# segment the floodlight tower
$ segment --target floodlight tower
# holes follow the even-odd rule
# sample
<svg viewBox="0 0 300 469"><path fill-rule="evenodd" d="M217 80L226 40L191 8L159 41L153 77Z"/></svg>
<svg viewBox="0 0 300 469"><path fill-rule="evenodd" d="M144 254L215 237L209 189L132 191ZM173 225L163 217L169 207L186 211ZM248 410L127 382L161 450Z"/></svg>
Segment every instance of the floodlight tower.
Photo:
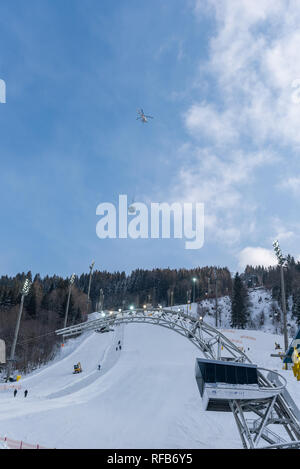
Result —
<svg viewBox="0 0 300 469"><path fill-rule="evenodd" d="M104 289L100 288L99 299L97 310L101 310L101 312L104 308L104 295L103 290Z"/></svg>
<svg viewBox="0 0 300 469"><path fill-rule="evenodd" d="M90 296L91 281L92 275L92 271L94 267L95 263L95 261L92 261L91 265L89 266L90 270L89 281L88 290L87 307L87 315L89 312Z"/></svg>
<svg viewBox="0 0 300 469"><path fill-rule="evenodd" d="M11 372L12 364L15 358L15 352L19 331L20 323L22 315L25 296L27 296L29 292L31 285L31 281L27 278L26 277L23 287L21 291L21 301L20 305L19 312L15 329L14 337L12 345L10 354L10 358L8 362L7 371L7 378L9 378Z"/></svg>
<svg viewBox="0 0 300 469"><path fill-rule="evenodd" d="M197 280L196 276L195 278L194 276L192 280L193 282L193 303L195 303L195 287Z"/></svg>
<svg viewBox="0 0 300 469"><path fill-rule="evenodd" d="M64 328L66 328L67 327L67 323L69 307L71 294L72 287L74 283L75 279L75 275L74 272L70 278L69 283L69 287L67 303L65 313L64 324Z"/></svg>
<svg viewBox="0 0 300 469"><path fill-rule="evenodd" d="M288 348L288 343L287 322L286 300L285 294L284 275L284 265L286 261L286 258L284 258L280 247L279 244L278 240L273 241L273 246L278 262L279 267L280 265L281 283L281 298L282 302L283 320L284 343L285 352Z"/></svg>
<svg viewBox="0 0 300 469"><path fill-rule="evenodd" d="M172 309L172 308L174 305L174 291L172 287L170 295L171 307L171 311Z"/></svg>

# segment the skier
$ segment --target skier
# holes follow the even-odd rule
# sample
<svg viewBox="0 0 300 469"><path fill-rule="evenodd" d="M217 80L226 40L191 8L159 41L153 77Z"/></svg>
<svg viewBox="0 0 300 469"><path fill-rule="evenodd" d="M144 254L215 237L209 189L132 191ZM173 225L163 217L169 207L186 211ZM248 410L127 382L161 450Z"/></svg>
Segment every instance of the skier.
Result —
<svg viewBox="0 0 300 469"><path fill-rule="evenodd" d="M14 392L14 397L16 397L17 391L17 389L15 389Z"/></svg>
<svg viewBox="0 0 300 469"><path fill-rule="evenodd" d="M24 396L26 399L28 392L28 390L25 390L24 392Z"/></svg>
<svg viewBox="0 0 300 469"><path fill-rule="evenodd" d="M98 370L100 371L101 367L100 363L98 366Z"/></svg>

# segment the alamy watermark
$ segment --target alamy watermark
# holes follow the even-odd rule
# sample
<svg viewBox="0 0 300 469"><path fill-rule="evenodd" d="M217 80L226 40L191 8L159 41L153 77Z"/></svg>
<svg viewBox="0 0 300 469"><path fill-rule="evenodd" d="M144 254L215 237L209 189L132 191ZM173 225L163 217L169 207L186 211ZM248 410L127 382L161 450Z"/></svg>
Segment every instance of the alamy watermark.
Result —
<svg viewBox="0 0 300 469"><path fill-rule="evenodd" d="M96 210L96 214L102 217L97 223L96 230L97 235L100 239L104 239L108 238L113 239L127 239L128 237L132 239L159 239L157 238L168 239L172 238L181 239L186 239L185 245L185 249L199 249L203 247L204 243L204 203L151 203L149 208L145 203L136 202L128 206L128 200L127 195L119 195L119 202L118 207L111 203L106 202L99 204Z"/></svg>
<svg viewBox="0 0 300 469"><path fill-rule="evenodd" d="M6 103L6 84L4 80L0 79L0 103Z"/></svg>

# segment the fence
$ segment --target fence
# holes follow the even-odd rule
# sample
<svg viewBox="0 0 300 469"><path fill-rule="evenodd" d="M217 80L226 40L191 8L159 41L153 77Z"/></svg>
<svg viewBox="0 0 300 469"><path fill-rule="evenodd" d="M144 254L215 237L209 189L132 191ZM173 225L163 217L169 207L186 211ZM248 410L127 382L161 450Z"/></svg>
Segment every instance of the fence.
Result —
<svg viewBox="0 0 300 469"><path fill-rule="evenodd" d="M0 437L0 442L3 442L5 447L6 446L9 449L48 449L38 444L35 445L26 443L22 441L18 441L5 437Z"/></svg>

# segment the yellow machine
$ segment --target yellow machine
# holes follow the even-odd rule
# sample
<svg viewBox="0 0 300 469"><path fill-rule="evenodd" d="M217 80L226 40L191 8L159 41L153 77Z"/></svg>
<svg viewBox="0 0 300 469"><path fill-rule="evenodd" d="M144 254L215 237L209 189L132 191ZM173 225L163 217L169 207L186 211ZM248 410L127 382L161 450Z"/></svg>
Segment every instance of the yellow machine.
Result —
<svg viewBox="0 0 300 469"><path fill-rule="evenodd" d="M75 365L74 366L74 370L73 374L81 373L82 371L81 363L79 362Z"/></svg>
<svg viewBox="0 0 300 469"><path fill-rule="evenodd" d="M297 351L297 347L294 347L294 351L292 356L293 362L293 367L292 367L294 375L297 379L297 381L300 381L300 355L298 349Z"/></svg>

